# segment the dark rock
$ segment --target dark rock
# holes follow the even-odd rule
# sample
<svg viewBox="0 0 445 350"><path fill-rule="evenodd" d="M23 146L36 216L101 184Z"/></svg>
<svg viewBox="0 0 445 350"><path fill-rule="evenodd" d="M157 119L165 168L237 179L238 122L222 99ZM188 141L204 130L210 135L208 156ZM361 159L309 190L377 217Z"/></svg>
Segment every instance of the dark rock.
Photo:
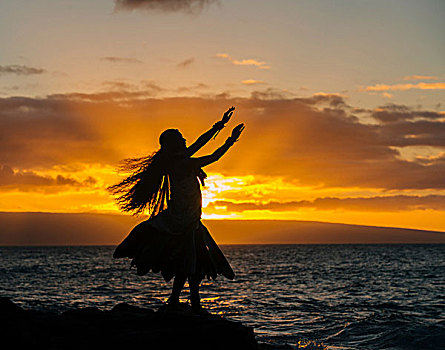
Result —
<svg viewBox="0 0 445 350"><path fill-rule="evenodd" d="M14 304L9 298L5 297L0 297L0 309L2 314L10 314L12 315L17 314L23 311L20 307Z"/></svg>
<svg viewBox="0 0 445 350"><path fill-rule="evenodd" d="M116 305L112 310L103 311L96 308L86 308L70 310L60 314L42 311L24 310L7 298L0 298L0 331L3 344L14 344L14 348L27 347L34 349L108 349L123 349L139 347L147 349L259 349L252 329L237 322L230 321L216 315L200 316L185 312L178 314L163 310L159 312L130 305L124 303Z"/></svg>
<svg viewBox="0 0 445 350"><path fill-rule="evenodd" d="M111 312L115 313L124 314L142 315L146 315L148 313L154 313L154 311L150 309L145 308L141 308L136 306L125 303L119 303L112 308Z"/></svg>
<svg viewBox="0 0 445 350"><path fill-rule="evenodd" d="M264 343L260 343L259 346L259 350L293 350L293 347L289 345L285 344L286 345L279 345Z"/></svg>

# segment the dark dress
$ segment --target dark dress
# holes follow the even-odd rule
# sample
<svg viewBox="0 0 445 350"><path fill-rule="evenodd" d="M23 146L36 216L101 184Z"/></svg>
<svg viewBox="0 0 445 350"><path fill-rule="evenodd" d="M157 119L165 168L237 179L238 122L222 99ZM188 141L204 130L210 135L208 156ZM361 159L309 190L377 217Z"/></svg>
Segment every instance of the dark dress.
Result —
<svg viewBox="0 0 445 350"><path fill-rule="evenodd" d="M167 208L155 216L136 225L125 239L119 244L114 253L113 258L132 258L131 266L137 266L137 275L144 275L150 271L161 273L165 281L170 281L175 275L204 277L215 279L220 274L230 279L234 279L234 273L230 265L207 229L201 221L201 212L202 202L200 186L198 175L201 170L193 162L190 157L177 157L172 163L169 170L170 197L167 203Z"/></svg>

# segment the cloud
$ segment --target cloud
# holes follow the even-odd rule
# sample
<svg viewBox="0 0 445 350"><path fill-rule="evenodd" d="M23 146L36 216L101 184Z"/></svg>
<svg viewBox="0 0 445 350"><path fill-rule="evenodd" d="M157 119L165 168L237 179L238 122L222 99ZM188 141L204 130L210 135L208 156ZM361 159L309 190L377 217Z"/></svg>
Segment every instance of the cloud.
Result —
<svg viewBox="0 0 445 350"><path fill-rule="evenodd" d="M135 84L124 81L116 80L113 80L109 81L105 81L102 83L103 87L109 91L126 91L139 90L139 89Z"/></svg>
<svg viewBox="0 0 445 350"><path fill-rule="evenodd" d="M441 112L416 110L403 105L391 104L386 105L375 109L371 112L371 116L380 122L385 123L391 123L405 121L422 121L435 120L440 121L445 117Z"/></svg>
<svg viewBox="0 0 445 350"><path fill-rule="evenodd" d="M242 84L247 85L256 85L265 84L265 82L263 81L251 79L247 79L249 80L245 80L241 81Z"/></svg>
<svg viewBox="0 0 445 350"><path fill-rule="evenodd" d="M215 56L218 58L226 59L235 65L255 66L256 67L260 69L269 69L271 68L266 62L258 61L254 59L242 59L240 60L234 59L229 55L225 53L220 53Z"/></svg>
<svg viewBox="0 0 445 350"><path fill-rule="evenodd" d="M115 63L137 63L139 64L144 62L134 58L118 57L110 56L106 56L108 57L101 57L100 60L103 61Z"/></svg>
<svg viewBox="0 0 445 350"><path fill-rule="evenodd" d="M429 156L416 156L416 159L417 161L426 165L432 165L436 163L441 162L445 163L445 152L438 153L440 154Z"/></svg>
<svg viewBox="0 0 445 350"><path fill-rule="evenodd" d="M194 14L199 13L205 8L211 5L220 2L217 0L115 0L115 11L124 10L131 10L129 11L138 10L152 11L171 12L181 12Z"/></svg>
<svg viewBox="0 0 445 350"><path fill-rule="evenodd" d="M436 76L417 75L416 75L412 75L410 76L406 76L402 79L405 80L438 80L438 77Z"/></svg>
<svg viewBox="0 0 445 350"><path fill-rule="evenodd" d="M105 87L105 91L93 93L79 93L57 94L50 95L50 100L58 100L63 101L68 100L71 102L75 101L81 103L98 102L106 103L113 102L113 103L133 101L140 99L145 99L153 97L166 90L154 82L149 80L143 80L136 84L126 82L124 81L117 80L113 81L106 81L101 84Z"/></svg>
<svg viewBox="0 0 445 350"><path fill-rule="evenodd" d="M126 81L118 80L113 80L111 81L104 81L102 84L106 90L106 91L100 93L90 94L73 94L70 96L76 96L81 99L90 100L104 99L107 100L111 98L115 100L119 98L123 100L127 99L142 98L152 97L165 90L165 89L160 86L153 81L149 80L141 80L138 84L130 83Z"/></svg>
<svg viewBox="0 0 445 350"><path fill-rule="evenodd" d="M284 99L288 99L294 97L288 90L284 89L278 89L270 87L269 88L261 90L256 90L251 92L251 99L256 100L269 100Z"/></svg>
<svg viewBox="0 0 445 350"><path fill-rule="evenodd" d="M219 208L224 208L229 212L240 212L256 210L283 211L290 211L307 208L321 210L336 210L359 211L387 212L417 210L436 210L441 211L445 210L445 196L439 195L416 196L402 195L396 195L394 196L381 196L367 197L345 198L327 197L329 198L318 198L311 201L306 200L282 202L276 201L271 201L266 203L247 201L240 201L236 202L230 201L216 201L209 203L207 208L215 210Z"/></svg>
<svg viewBox="0 0 445 350"><path fill-rule="evenodd" d="M186 68L190 66L195 60L193 57L191 58L189 58L182 61L177 64L177 67L182 68Z"/></svg>
<svg viewBox="0 0 445 350"><path fill-rule="evenodd" d="M176 89L176 92L182 93L189 92L195 92L198 90L208 89L210 87L206 84L202 83L198 83L191 86L183 86Z"/></svg>
<svg viewBox="0 0 445 350"><path fill-rule="evenodd" d="M395 91L403 91L415 89L426 90L441 90L445 89L445 83L441 82L434 83L430 83L420 82L422 83L412 84L409 83L405 84L397 84L391 85L383 84L379 84L372 86L368 86L362 89L362 91L372 92Z"/></svg>
<svg viewBox="0 0 445 350"><path fill-rule="evenodd" d="M329 106L334 107L347 107L345 100L347 96L340 94L335 93L331 93L317 92L319 93L315 93L312 97L308 98L305 99L306 102L310 104L317 104L327 103Z"/></svg>
<svg viewBox="0 0 445 350"><path fill-rule="evenodd" d="M264 176L281 179L299 186L317 186L323 188L372 188L385 190L426 189L445 189L445 164L441 157L403 159L397 148L423 146L432 147L438 155L445 149L445 121L442 113L428 110L419 110L399 105L386 105L371 111L354 109L342 95L321 93L305 98L289 97L273 90L255 92L248 98L231 98L226 96L157 98L141 91L118 90L94 94L61 94L40 98L11 97L0 99L0 164L7 164L14 169L31 170L71 164L88 164L115 165L122 157L141 156L157 149L159 133L168 128L179 128L190 143L217 120L228 106L237 106L232 123L245 122L246 129L237 145L216 164L209 166L209 172L218 172L225 176ZM230 133L230 128L225 128L215 142L211 141L201 154L211 153ZM362 121L361 116L374 118L377 123L369 124Z"/></svg>
<svg viewBox="0 0 445 350"><path fill-rule="evenodd" d="M46 72L46 70L45 69L26 66L24 65L0 65L0 76L3 75L9 74L22 75L33 75L42 74Z"/></svg>
<svg viewBox="0 0 445 350"><path fill-rule="evenodd" d="M35 191L38 188L66 186L73 187L82 187L91 185L97 183L96 179L89 177L81 182L75 179L61 175L54 176L42 175L38 174L32 171L26 171L16 170L6 165L0 165L0 188L4 191L7 189L17 189L22 191L26 191L31 189Z"/></svg>

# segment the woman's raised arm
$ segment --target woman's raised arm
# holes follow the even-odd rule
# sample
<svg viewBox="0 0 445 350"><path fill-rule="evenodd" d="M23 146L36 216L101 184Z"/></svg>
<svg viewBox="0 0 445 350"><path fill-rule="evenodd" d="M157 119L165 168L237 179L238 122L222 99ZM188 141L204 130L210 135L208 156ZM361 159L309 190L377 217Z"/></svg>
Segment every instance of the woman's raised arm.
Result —
<svg viewBox="0 0 445 350"><path fill-rule="evenodd" d="M230 119L235 109L233 106L227 110L224 114L221 120L215 123L212 128L207 131L203 134L191 145L187 148L187 152L188 156L192 156L194 154L206 144L212 137L216 136L219 132L225 125Z"/></svg>
<svg viewBox="0 0 445 350"><path fill-rule="evenodd" d="M238 139L240 135L244 129L244 124L240 124L234 128L231 135L222 146L209 155L196 158L191 158L191 159L195 166L199 167L203 167L219 160Z"/></svg>

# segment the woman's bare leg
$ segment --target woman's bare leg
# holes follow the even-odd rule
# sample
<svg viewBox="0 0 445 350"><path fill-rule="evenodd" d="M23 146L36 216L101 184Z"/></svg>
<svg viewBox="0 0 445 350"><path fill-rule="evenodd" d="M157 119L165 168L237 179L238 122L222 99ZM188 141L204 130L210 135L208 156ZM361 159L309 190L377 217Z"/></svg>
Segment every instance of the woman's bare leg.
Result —
<svg viewBox="0 0 445 350"><path fill-rule="evenodd" d="M202 308L200 302L199 287L201 282L201 278L197 276L191 276L190 278L189 276L190 296L190 300L192 305L192 309L196 311L198 311L202 310Z"/></svg>
<svg viewBox="0 0 445 350"><path fill-rule="evenodd" d="M171 304L179 304L179 297L184 285L187 278L186 276L178 275L176 276L175 276L171 295L168 301L170 305Z"/></svg>

